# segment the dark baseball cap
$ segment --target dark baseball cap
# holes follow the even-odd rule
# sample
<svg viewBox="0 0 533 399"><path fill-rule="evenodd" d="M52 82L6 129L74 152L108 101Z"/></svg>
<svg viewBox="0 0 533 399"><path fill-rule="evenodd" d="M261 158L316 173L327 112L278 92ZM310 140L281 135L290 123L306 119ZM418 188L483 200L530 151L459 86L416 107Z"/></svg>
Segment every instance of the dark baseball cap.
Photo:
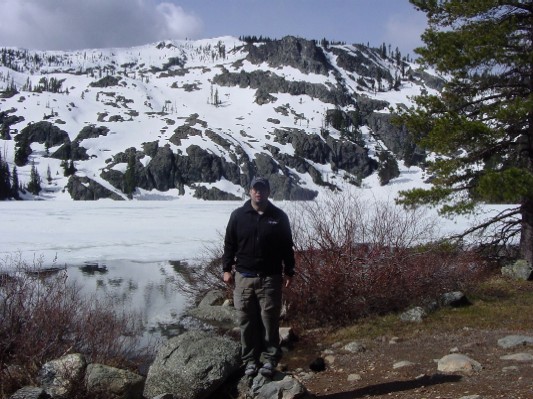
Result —
<svg viewBox="0 0 533 399"><path fill-rule="evenodd" d="M270 189L269 181L266 178L262 177L254 177L251 182L250 187L252 188L259 184L263 185L268 189Z"/></svg>

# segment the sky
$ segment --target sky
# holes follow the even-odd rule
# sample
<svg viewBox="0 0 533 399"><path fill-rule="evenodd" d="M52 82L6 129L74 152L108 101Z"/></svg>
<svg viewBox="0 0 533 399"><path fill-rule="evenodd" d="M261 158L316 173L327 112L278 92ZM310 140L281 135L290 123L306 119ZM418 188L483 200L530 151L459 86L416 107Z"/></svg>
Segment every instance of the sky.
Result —
<svg viewBox="0 0 533 399"><path fill-rule="evenodd" d="M168 39L199 39L229 36L239 37L245 35L266 36L274 39L289 35L293 35L309 39L323 39L379 46L383 43L390 44L394 50L397 46L403 54L415 55L413 49L421 44L420 37L426 25L425 15L417 10L406 0L143 0L0 0L0 13L2 20L0 27L0 46L19 47L40 50L70 50L94 48L127 47L146 44Z"/></svg>

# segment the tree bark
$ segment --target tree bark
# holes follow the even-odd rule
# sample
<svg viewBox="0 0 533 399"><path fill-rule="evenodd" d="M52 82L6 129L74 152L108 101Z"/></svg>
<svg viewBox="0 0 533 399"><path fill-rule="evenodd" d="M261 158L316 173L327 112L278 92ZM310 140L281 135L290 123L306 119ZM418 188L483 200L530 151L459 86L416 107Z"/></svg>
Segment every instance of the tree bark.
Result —
<svg viewBox="0 0 533 399"><path fill-rule="evenodd" d="M533 199L526 199L523 203L521 207L522 221L521 231L520 248L520 252L521 258L529 262L530 265L533 265Z"/></svg>

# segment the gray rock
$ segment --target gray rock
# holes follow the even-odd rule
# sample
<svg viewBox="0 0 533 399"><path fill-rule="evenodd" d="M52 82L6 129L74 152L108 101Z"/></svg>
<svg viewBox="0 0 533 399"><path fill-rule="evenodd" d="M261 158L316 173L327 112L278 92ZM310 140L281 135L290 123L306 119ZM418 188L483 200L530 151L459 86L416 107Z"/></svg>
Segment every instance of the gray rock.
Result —
<svg viewBox="0 0 533 399"><path fill-rule="evenodd" d="M231 329L239 325L237 310L233 307L229 306L209 306L205 305L200 307L189 309L186 313L186 315L215 326Z"/></svg>
<svg viewBox="0 0 533 399"><path fill-rule="evenodd" d="M521 362L533 362L533 355L529 353L517 353L515 354L506 355L501 357L500 358L500 359L505 360L509 360Z"/></svg>
<svg viewBox="0 0 533 399"><path fill-rule="evenodd" d="M408 310L404 312L400 315L400 319L403 321L410 322L418 322L416 323L422 322L423 318L427 317L427 313L425 309L421 307L415 307L413 308Z"/></svg>
<svg viewBox="0 0 533 399"><path fill-rule="evenodd" d="M144 378L141 376L126 370L119 369L101 364L89 364L86 371L85 380L85 385L88 392L95 394L104 394L108 397L119 399L142 399L144 384Z"/></svg>
<svg viewBox="0 0 533 399"><path fill-rule="evenodd" d="M277 398L284 399L292 399L301 398L307 394L307 390L300 382L290 375L285 375L281 373L277 373L274 380L263 385L257 392L256 399L273 399Z"/></svg>
<svg viewBox="0 0 533 399"><path fill-rule="evenodd" d="M482 370L482 365L478 362L464 355L460 354L449 354L438 360L438 371L443 372L449 373L462 372L468 374Z"/></svg>
<svg viewBox="0 0 533 399"><path fill-rule="evenodd" d="M504 267L502 267L501 271L502 275L516 280L522 280L526 281L531 279L533 274L533 267L527 260L520 259L513 263Z"/></svg>
<svg viewBox="0 0 533 399"><path fill-rule="evenodd" d="M470 305L470 302L462 291L455 291L453 292L448 292L443 294L440 298L439 302L440 306L446 307L449 306L454 307L458 307Z"/></svg>
<svg viewBox="0 0 533 399"><path fill-rule="evenodd" d="M512 348L519 346L522 346L533 345L533 337L517 335L510 335L505 337L498 340L498 345L503 348L507 349Z"/></svg>
<svg viewBox="0 0 533 399"><path fill-rule="evenodd" d="M218 336L213 333L198 331L189 331L177 337L169 339L158 352L154 361L149 369L145 385L144 396L150 398L166 393L172 394L177 399L203 399L209 397L232 374L239 369L241 364L240 357L240 344L227 337Z"/></svg>
<svg viewBox="0 0 533 399"><path fill-rule="evenodd" d="M10 399L48 399L52 397L49 394L45 392L45 390L39 387L26 386L18 390L8 398Z"/></svg>
<svg viewBox="0 0 533 399"><path fill-rule="evenodd" d="M52 360L44 364L39 371L38 379L41 386L49 395L55 398L61 398L68 397L77 386L82 379L87 365L84 355L78 354L68 354L58 359Z"/></svg>
<svg viewBox="0 0 533 399"><path fill-rule="evenodd" d="M352 353L360 353L366 351L366 347L362 343L355 341L354 341L345 345L343 348L345 350Z"/></svg>
<svg viewBox="0 0 533 399"><path fill-rule="evenodd" d="M198 307L213 306L222 304L226 298L226 295L224 291L220 290L210 290L204 297L200 302L198 306Z"/></svg>
<svg viewBox="0 0 533 399"><path fill-rule="evenodd" d="M393 369L397 369L411 366L415 365L415 363L408 361L400 361L393 364Z"/></svg>

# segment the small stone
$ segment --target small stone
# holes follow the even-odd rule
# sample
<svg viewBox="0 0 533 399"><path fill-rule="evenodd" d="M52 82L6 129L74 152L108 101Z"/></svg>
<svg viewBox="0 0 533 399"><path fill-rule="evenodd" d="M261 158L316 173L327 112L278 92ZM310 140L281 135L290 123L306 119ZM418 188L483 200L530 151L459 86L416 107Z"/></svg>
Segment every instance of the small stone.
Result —
<svg viewBox="0 0 533 399"><path fill-rule="evenodd" d="M349 352L354 353L360 353L365 351L366 349L366 347L362 344L360 342L354 341L345 345L343 349Z"/></svg>
<svg viewBox="0 0 533 399"><path fill-rule="evenodd" d="M510 335L505 337L498 340L498 345L503 348L507 349L519 346L533 345L533 337L516 335Z"/></svg>
<svg viewBox="0 0 533 399"><path fill-rule="evenodd" d="M529 362L533 361L533 355L528 353L515 353L517 354L513 354L500 357L500 359L505 360L512 360L522 362Z"/></svg>
<svg viewBox="0 0 533 399"><path fill-rule="evenodd" d="M414 322L419 323L427 316L427 312L421 307L415 307L413 308L408 310L401 314L400 317L401 320L407 322Z"/></svg>
<svg viewBox="0 0 533 399"><path fill-rule="evenodd" d="M461 372L470 373L482 370L482 367L480 363L464 355L458 354L452 354L445 356L438 361L438 370L442 372Z"/></svg>
<svg viewBox="0 0 533 399"><path fill-rule="evenodd" d="M333 364L335 361L336 360L335 356L331 355L329 355L324 358L324 360L329 364Z"/></svg>
<svg viewBox="0 0 533 399"><path fill-rule="evenodd" d="M357 374L350 374L349 376L348 374L347 380L348 382L352 382L359 381L362 379L361 375Z"/></svg>
<svg viewBox="0 0 533 399"><path fill-rule="evenodd" d="M405 367L407 367L415 365L415 363L408 361L401 361L393 364L393 369L397 369Z"/></svg>

